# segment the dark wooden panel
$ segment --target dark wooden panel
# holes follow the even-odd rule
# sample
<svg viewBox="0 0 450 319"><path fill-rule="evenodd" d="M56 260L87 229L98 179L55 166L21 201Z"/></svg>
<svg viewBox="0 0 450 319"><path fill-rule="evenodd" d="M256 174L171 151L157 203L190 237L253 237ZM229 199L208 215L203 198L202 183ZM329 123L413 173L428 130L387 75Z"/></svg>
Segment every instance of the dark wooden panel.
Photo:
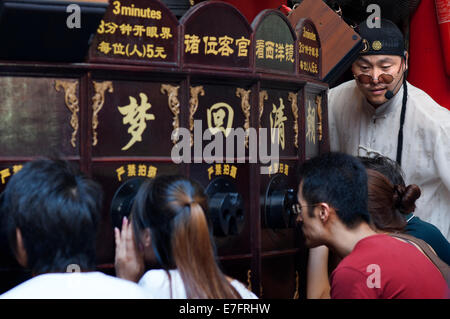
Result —
<svg viewBox="0 0 450 319"><path fill-rule="evenodd" d="M97 32L90 47L89 56L89 60L95 62L101 61L113 63L162 64L178 64L178 21L171 11L158 0L115 0L110 2L108 9L99 26Z"/></svg>
<svg viewBox="0 0 450 319"><path fill-rule="evenodd" d="M112 198L119 187L126 181L134 177L144 177L153 178L158 175L169 174L181 174L180 166L170 163L156 163L148 161L142 159L137 161L98 162L92 163L92 175L93 179L101 184L104 192L103 207L100 220L97 241L97 262L100 264L109 264L114 263L115 246L114 241L114 235L110 211Z"/></svg>
<svg viewBox="0 0 450 319"><path fill-rule="evenodd" d="M278 10L264 10L256 17L252 24L254 30L255 54L255 65L257 70L278 71L289 73L295 73L296 57L296 37L286 17Z"/></svg>
<svg viewBox="0 0 450 319"><path fill-rule="evenodd" d="M197 5L190 9L183 17L180 22L183 27L183 32L181 36L182 45L181 47L185 65L195 65L198 67L206 67L215 68L219 67L226 68L250 68L252 59L251 38L252 30L246 19L239 11L229 4L221 2L205 2Z"/></svg>
<svg viewBox="0 0 450 319"><path fill-rule="evenodd" d="M24 77L11 77L0 77L0 125L0 156L49 156L53 155L68 156L74 156L79 154L80 141L79 134L79 110L75 111L74 127L71 126L72 113L67 105L79 109L79 81L75 79L67 79ZM75 90L73 95L67 96L70 100L66 103L65 99L67 90L62 86L56 86L57 81L73 84ZM74 133L73 146L70 142Z"/></svg>
<svg viewBox="0 0 450 319"><path fill-rule="evenodd" d="M161 90L163 85L180 86L176 83L167 83L136 81L111 81L112 92L104 90L104 105L98 113L97 144L92 146L93 157L116 156L161 156L170 157L173 144L171 140L171 135L174 128L172 119L174 115L169 107L167 92ZM96 79L95 83L106 83Z"/></svg>

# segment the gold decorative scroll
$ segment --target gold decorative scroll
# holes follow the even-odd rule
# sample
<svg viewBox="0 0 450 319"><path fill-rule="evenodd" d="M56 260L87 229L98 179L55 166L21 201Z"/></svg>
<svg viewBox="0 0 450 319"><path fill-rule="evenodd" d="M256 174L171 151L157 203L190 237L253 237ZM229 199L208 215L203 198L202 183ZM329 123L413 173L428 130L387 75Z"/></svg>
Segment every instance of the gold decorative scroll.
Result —
<svg viewBox="0 0 450 319"><path fill-rule="evenodd" d="M65 101L66 107L70 110L72 114L70 122L71 126L74 130L72 134L71 143L74 149L76 146L76 137L78 130L79 126L79 122L77 113L79 112L79 103L78 98L76 94L78 81L71 81L55 80L55 88L58 93L62 87L65 93Z"/></svg>
<svg viewBox="0 0 450 319"><path fill-rule="evenodd" d="M299 274L297 270L296 273L296 288L294 294L293 299L299 299Z"/></svg>
<svg viewBox="0 0 450 319"><path fill-rule="evenodd" d="M251 108L249 100L251 92L251 90L245 90L241 88L237 88L236 92L236 96L241 98L241 108L244 114L245 118L244 128L245 132L245 145L247 149L248 147L249 132L250 124L250 108Z"/></svg>
<svg viewBox="0 0 450 319"><path fill-rule="evenodd" d="M294 125L293 127L295 135L294 136L294 144L297 149L298 147L298 134L299 130L298 125L298 111L297 98L297 94L295 93L289 92L288 99L290 102L291 100L291 107L294 118Z"/></svg>
<svg viewBox="0 0 450 319"><path fill-rule="evenodd" d="M250 268L247 272L247 284L248 282L247 289L250 291L252 291L251 276L251 271Z"/></svg>
<svg viewBox="0 0 450 319"><path fill-rule="evenodd" d="M251 276L251 271L250 268L247 272L247 289L250 291L252 291ZM262 282L261 284L260 282L260 296L262 296L263 292Z"/></svg>
<svg viewBox="0 0 450 319"><path fill-rule="evenodd" d="M317 95L316 98L317 109L318 121L318 140L321 141L322 139L322 106L321 108L322 97L321 95Z"/></svg>
<svg viewBox="0 0 450 319"><path fill-rule="evenodd" d="M172 135L172 140L173 144L177 144L179 137L179 119L180 107L180 103L178 99L178 91L180 86L174 86L167 84L162 84L161 87L161 93L163 94L167 93L168 95L168 104L169 108L174 115L172 124L173 126L174 132Z"/></svg>
<svg viewBox="0 0 450 319"><path fill-rule="evenodd" d="M268 99L268 95L267 91L264 90L259 92L259 128L261 128L261 120L264 109L264 100L266 100Z"/></svg>
<svg viewBox="0 0 450 319"><path fill-rule="evenodd" d="M113 86L111 81L99 82L93 81L95 93L92 99L93 103L92 105L93 111L92 120L93 140L92 145L95 146L98 142L96 129L97 129L99 123L98 120L98 115L104 104L105 98L104 98L106 89L111 93L113 92Z"/></svg>
<svg viewBox="0 0 450 319"><path fill-rule="evenodd" d="M196 87L190 87L190 91L189 110L190 134L191 134L190 144L192 147L194 142L193 140L194 120L194 115L197 110L199 102L198 97L198 95L204 96L205 92L203 86L198 86Z"/></svg>

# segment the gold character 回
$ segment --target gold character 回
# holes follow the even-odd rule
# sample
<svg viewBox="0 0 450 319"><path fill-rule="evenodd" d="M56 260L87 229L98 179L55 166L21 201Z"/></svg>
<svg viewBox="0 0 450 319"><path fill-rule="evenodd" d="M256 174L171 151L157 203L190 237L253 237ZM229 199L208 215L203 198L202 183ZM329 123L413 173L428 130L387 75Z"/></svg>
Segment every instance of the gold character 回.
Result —
<svg viewBox="0 0 450 319"><path fill-rule="evenodd" d="M219 102L210 107L207 111L207 119L208 127L212 135L214 135L220 131L222 131L226 138L231 133L232 123L233 125L234 112L231 106L223 102Z"/></svg>

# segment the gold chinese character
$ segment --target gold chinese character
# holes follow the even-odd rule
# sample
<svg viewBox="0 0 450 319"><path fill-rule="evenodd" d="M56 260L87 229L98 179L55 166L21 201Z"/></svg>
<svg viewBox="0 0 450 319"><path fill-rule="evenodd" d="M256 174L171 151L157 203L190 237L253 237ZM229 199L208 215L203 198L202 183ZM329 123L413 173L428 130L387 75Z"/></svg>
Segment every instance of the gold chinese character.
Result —
<svg viewBox="0 0 450 319"><path fill-rule="evenodd" d="M287 177L288 175L288 173L289 167L286 163L284 166L284 173Z"/></svg>
<svg viewBox="0 0 450 319"><path fill-rule="evenodd" d="M223 102L219 102L210 107L207 111L207 119L208 127L212 135L214 135L220 131L222 131L226 138L231 133L232 123L233 125L234 112L231 106Z"/></svg>
<svg viewBox="0 0 450 319"><path fill-rule="evenodd" d="M236 40L236 44L238 47L238 54L239 58L241 56L245 57L248 56L248 47L250 44L250 40L243 37L239 38L241 39Z"/></svg>
<svg viewBox="0 0 450 319"><path fill-rule="evenodd" d="M126 146L123 147L122 150L126 150L130 148L135 142L142 141L142 135L147 126L146 121L155 119L154 114L147 114L146 112L151 108L151 104L147 102L149 98L143 93L139 93L141 100L141 104L139 105L137 104L137 100L133 97L130 96L130 104L122 107L118 107L119 112L124 116L123 120L123 124L130 124L130 127L128 128L128 132L132 137Z"/></svg>
<svg viewBox="0 0 450 319"><path fill-rule="evenodd" d="M134 25L133 29L134 33L133 35L139 37L141 37L142 36L145 31L146 33L146 28L144 26L140 25Z"/></svg>
<svg viewBox="0 0 450 319"><path fill-rule="evenodd" d="M106 28L105 33L107 33L114 34L116 30L118 27L118 25L112 22L108 22L107 24L106 22Z"/></svg>
<svg viewBox="0 0 450 319"><path fill-rule="evenodd" d="M275 46L275 60L278 60L283 61L285 56L284 53L284 44L280 43L276 43Z"/></svg>
<svg viewBox="0 0 450 319"><path fill-rule="evenodd" d="M284 114L284 108L283 99L279 97L280 103L280 105L278 109L273 103L273 109L270 115L271 137L272 144L273 143L275 143L275 139L278 132L278 143L281 144L282 149L286 148L285 147L285 140L284 123L287 119L287 118Z"/></svg>
<svg viewBox="0 0 450 319"><path fill-rule="evenodd" d="M159 38L158 31L158 27L147 27L145 30L145 35L150 38Z"/></svg>
<svg viewBox="0 0 450 319"><path fill-rule="evenodd" d="M209 36L205 36L204 38L203 36L203 41L205 44L205 51L204 49L205 55L210 54L218 55L218 50L216 50L216 46L218 45L217 38L212 36L208 37Z"/></svg>
<svg viewBox="0 0 450 319"><path fill-rule="evenodd" d="M293 63L294 61L294 45L292 44L285 44L285 60Z"/></svg>
<svg viewBox="0 0 450 319"><path fill-rule="evenodd" d="M168 56L164 53L165 49L166 48L159 46L158 45L155 49L155 54L154 58L162 57L160 58L164 59Z"/></svg>
<svg viewBox="0 0 450 319"><path fill-rule="evenodd" d="M307 121L307 127L306 138L310 141L308 142L313 142L315 145L315 126L316 128L315 121L316 116L315 113L315 108L311 106L311 101L308 101L308 114L306 119Z"/></svg>
<svg viewBox="0 0 450 319"><path fill-rule="evenodd" d="M11 176L10 170L11 169L7 168L2 170L1 169L0 174L2 184L5 184L6 182L6 178L10 176Z"/></svg>
<svg viewBox="0 0 450 319"><path fill-rule="evenodd" d="M122 176L125 172L125 170L123 166L119 167L118 169L116 169L118 180L118 181L122 181L122 177L121 179Z"/></svg>
<svg viewBox="0 0 450 319"><path fill-rule="evenodd" d="M236 178L237 171L237 167L233 165L232 165L230 170L230 174L229 175L234 178Z"/></svg>
<svg viewBox="0 0 450 319"><path fill-rule="evenodd" d="M111 48L110 43L103 41L98 45L97 49L101 52L105 54L108 54L111 50Z"/></svg>
<svg viewBox="0 0 450 319"><path fill-rule="evenodd" d="M305 45L303 43L299 42L299 54L301 54L305 52Z"/></svg>
<svg viewBox="0 0 450 319"><path fill-rule="evenodd" d="M171 29L168 27L162 27L161 30L160 37L163 39L167 39L172 38Z"/></svg>
<svg viewBox="0 0 450 319"><path fill-rule="evenodd" d="M112 43L113 50L113 54L120 55L124 55L126 54L124 50L124 45L121 43L114 43L113 45Z"/></svg>
<svg viewBox="0 0 450 319"><path fill-rule="evenodd" d="M154 178L156 176L157 172L157 167L150 165L148 168L148 173L147 177L150 178Z"/></svg>
<svg viewBox="0 0 450 319"><path fill-rule="evenodd" d="M229 175L230 173L230 166L228 164L224 164L223 167L223 174L225 175Z"/></svg>
<svg viewBox="0 0 450 319"><path fill-rule="evenodd" d="M265 41L263 40L257 40L256 43L256 50L255 54L258 59L264 59Z"/></svg>
<svg viewBox="0 0 450 319"><path fill-rule="evenodd" d="M265 55L267 59L274 59L274 51L275 43L271 41L266 41L265 44Z"/></svg>
<svg viewBox="0 0 450 319"><path fill-rule="evenodd" d="M208 177L210 181L211 179L211 177L214 173L214 167L212 166L211 165L208 169Z"/></svg>
<svg viewBox="0 0 450 319"><path fill-rule="evenodd" d="M13 174L17 173L19 171L23 168L23 165L13 165Z"/></svg>
<svg viewBox="0 0 450 319"><path fill-rule="evenodd" d="M129 24L121 24L119 28L120 30L122 35L124 35L126 34L128 37L133 30L133 27Z"/></svg>
<svg viewBox="0 0 450 319"><path fill-rule="evenodd" d="M136 176L136 165L134 164L131 164L127 165L127 173L128 177L131 177Z"/></svg>
<svg viewBox="0 0 450 319"><path fill-rule="evenodd" d="M200 38L196 35L190 35L186 34L184 43L185 45L185 53L198 54L199 52L199 48Z"/></svg>
<svg viewBox="0 0 450 319"><path fill-rule="evenodd" d="M215 167L215 175L217 176L222 175L222 168L221 164L216 164Z"/></svg>
<svg viewBox="0 0 450 319"><path fill-rule="evenodd" d="M127 46L127 56L134 56L132 55L136 54L140 57L142 57L144 54L137 49L137 45L135 43L133 46L133 51L132 49L131 53L128 53L129 52L128 48L128 44Z"/></svg>
<svg viewBox="0 0 450 319"><path fill-rule="evenodd" d="M284 164L282 163L280 163L279 168L279 173L284 173Z"/></svg>
<svg viewBox="0 0 450 319"><path fill-rule="evenodd" d="M147 166L143 164L139 164L141 165L138 165L138 176L142 176L145 177L147 174Z"/></svg>
<svg viewBox="0 0 450 319"><path fill-rule="evenodd" d="M230 46L230 44L232 44L234 40L233 38L226 36L224 36L219 38L219 43L220 47L218 50L219 54L220 52L222 56L227 56L231 55L234 51Z"/></svg>

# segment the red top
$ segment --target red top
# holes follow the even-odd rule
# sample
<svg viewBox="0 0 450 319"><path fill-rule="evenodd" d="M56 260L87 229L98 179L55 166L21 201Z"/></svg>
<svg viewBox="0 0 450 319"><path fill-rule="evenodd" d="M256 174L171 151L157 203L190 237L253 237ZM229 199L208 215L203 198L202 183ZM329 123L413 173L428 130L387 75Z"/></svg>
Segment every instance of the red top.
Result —
<svg viewBox="0 0 450 319"><path fill-rule="evenodd" d="M356 299L372 298L389 299L416 299L429 298L436 299L447 298L449 291L443 276L434 264L414 246L384 234L377 234L360 240L349 255L343 259L331 275L331 298Z"/></svg>

